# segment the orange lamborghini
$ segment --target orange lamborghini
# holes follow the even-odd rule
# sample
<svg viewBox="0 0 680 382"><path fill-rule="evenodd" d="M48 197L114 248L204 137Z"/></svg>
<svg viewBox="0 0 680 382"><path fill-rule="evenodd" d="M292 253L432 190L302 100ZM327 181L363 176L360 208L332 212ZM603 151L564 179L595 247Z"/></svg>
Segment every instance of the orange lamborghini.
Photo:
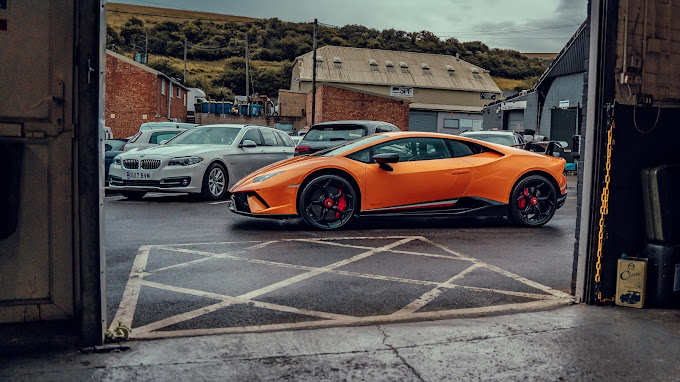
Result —
<svg viewBox="0 0 680 382"><path fill-rule="evenodd" d="M311 226L323 229L334 229L343 226L355 215L459 215L466 214L506 216L517 225L536 227L547 223L566 200L566 179L563 173L565 163L564 159L462 137L432 133L409 132L375 134L307 156L296 157L269 165L243 178L230 189L232 196L231 210L236 213L255 217L278 218L300 217Z"/></svg>

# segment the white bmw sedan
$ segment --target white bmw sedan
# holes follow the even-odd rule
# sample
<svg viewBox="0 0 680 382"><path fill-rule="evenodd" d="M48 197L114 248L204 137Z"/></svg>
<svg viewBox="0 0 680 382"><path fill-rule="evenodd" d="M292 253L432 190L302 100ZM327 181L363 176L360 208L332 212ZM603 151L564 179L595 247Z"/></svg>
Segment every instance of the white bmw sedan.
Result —
<svg viewBox="0 0 680 382"><path fill-rule="evenodd" d="M293 157L295 144L286 134L269 127L250 125L204 125L188 130L159 146L122 153L114 158L109 170L109 180L111 189L120 191L123 196L132 199L140 199L148 192L174 192L198 194L209 200L218 200L225 196L230 186L251 172L274 162Z"/></svg>

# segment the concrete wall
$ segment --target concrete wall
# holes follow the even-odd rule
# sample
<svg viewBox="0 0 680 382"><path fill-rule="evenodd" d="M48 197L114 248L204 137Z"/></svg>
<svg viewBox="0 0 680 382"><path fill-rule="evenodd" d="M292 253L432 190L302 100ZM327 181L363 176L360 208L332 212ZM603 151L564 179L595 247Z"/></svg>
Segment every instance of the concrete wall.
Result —
<svg viewBox="0 0 680 382"><path fill-rule="evenodd" d="M268 126L274 126L275 123L290 123L294 125L297 130L302 129L306 124L306 119L303 117L292 117L270 116L249 116L224 114L196 113L195 117L197 124L207 125L214 124L252 124Z"/></svg>
<svg viewBox="0 0 680 382"><path fill-rule="evenodd" d="M339 120L372 120L389 122L404 130L408 130L409 112L409 107L408 103L393 99L329 86L322 86L317 89L316 102L316 112L315 123ZM312 95L310 92L307 96L307 118L307 123L311 125L311 109Z"/></svg>
<svg viewBox="0 0 680 382"><path fill-rule="evenodd" d="M170 83L167 79L160 77L153 73L118 59L110 55L106 55L106 108L105 112L106 126L111 127L114 138L122 138L130 136L136 133L142 123L151 122L168 121L167 115L168 97L170 97ZM186 90L180 88L180 98L177 98L177 88L173 85L170 109L170 116L182 122L186 120L187 113L186 106ZM160 94L163 80L165 84L165 94Z"/></svg>
<svg viewBox="0 0 680 382"><path fill-rule="evenodd" d="M306 100L307 96L306 93L288 91L284 90L279 90L278 99L278 114L283 117L301 117L305 116L306 104Z"/></svg>
<svg viewBox="0 0 680 382"><path fill-rule="evenodd" d="M470 128L464 128L452 129L444 127L444 120L447 119L467 120L478 121L483 121L483 117L482 114L463 113L457 112L438 112L437 125L437 132L457 135L461 132L465 130L470 130Z"/></svg>
<svg viewBox="0 0 680 382"><path fill-rule="evenodd" d="M551 127L551 109L559 107L560 101L568 100L570 103L570 107L576 107L581 105L582 101L584 81L584 73L578 73L556 78L550 88L546 96L544 104L541 111L541 118L539 130L539 134L550 137Z"/></svg>

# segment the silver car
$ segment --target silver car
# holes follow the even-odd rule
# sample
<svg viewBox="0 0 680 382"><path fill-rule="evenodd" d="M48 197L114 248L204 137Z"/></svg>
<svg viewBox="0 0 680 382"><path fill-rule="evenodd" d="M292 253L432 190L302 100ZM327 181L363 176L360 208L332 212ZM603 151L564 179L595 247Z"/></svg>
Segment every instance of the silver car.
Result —
<svg viewBox="0 0 680 382"><path fill-rule="evenodd" d="M260 168L275 162L293 157L295 145L287 134L269 127L250 125L206 125L190 129L162 145L145 149L123 153L114 158L109 170L109 180L111 189L120 191L123 195L131 199L140 199L148 192L176 192L198 194L209 200L217 200L223 198L231 185L248 174Z"/></svg>

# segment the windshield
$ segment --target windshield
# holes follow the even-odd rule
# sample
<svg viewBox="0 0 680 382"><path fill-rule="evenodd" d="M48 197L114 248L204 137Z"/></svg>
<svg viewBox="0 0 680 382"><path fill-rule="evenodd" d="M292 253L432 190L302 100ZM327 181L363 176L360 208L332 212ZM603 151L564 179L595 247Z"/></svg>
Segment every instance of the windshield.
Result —
<svg viewBox="0 0 680 382"><path fill-rule="evenodd" d="M324 156L328 157L343 154L365 144L377 141L387 137L384 135L373 134L368 136L345 143L339 146L337 146L324 150L317 152L311 156Z"/></svg>
<svg viewBox="0 0 680 382"><path fill-rule="evenodd" d="M167 144L208 144L231 145L242 128L236 127L218 127L204 126L191 129L167 142Z"/></svg>
<svg viewBox="0 0 680 382"><path fill-rule="evenodd" d="M479 134L466 134L465 137L470 138L476 139L487 142L499 144L508 146L512 146L516 144L516 143L512 136L506 135Z"/></svg>
<svg viewBox="0 0 680 382"><path fill-rule="evenodd" d="M353 140L365 136L366 132L362 127L354 125L334 125L330 126L322 126L314 127L305 135L304 140L313 142L326 141L324 142L332 141Z"/></svg>

